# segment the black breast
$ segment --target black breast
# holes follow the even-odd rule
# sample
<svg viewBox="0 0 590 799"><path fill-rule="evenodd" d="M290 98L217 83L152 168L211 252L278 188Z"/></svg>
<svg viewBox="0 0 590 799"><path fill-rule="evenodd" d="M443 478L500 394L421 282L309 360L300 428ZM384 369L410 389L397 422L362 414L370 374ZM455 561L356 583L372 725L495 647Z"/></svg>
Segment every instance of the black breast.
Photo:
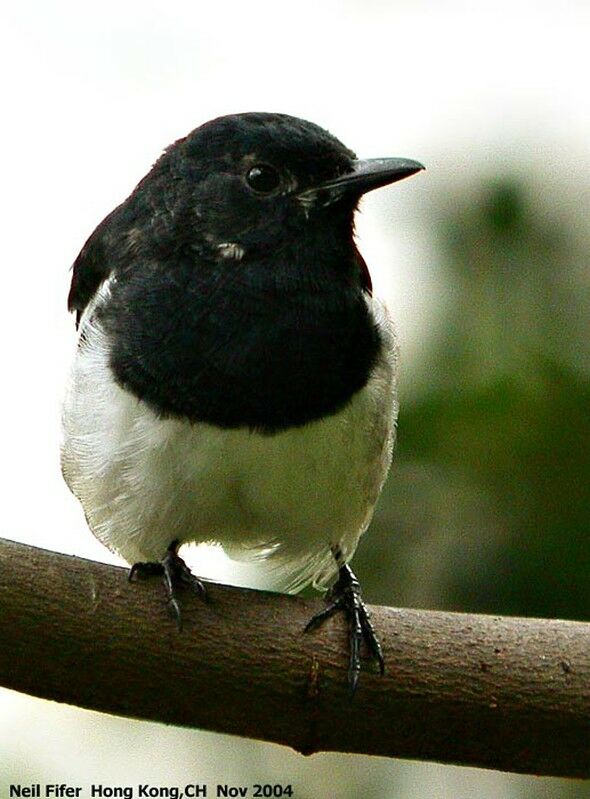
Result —
<svg viewBox="0 0 590 799"><path fill-rule="evenodd" d="M151 406L158 414L211 423L225 428L246 427L271 432L301 425L338 411L366 384L379 353L381 337L358 282L358 265L326 264L322 269L288 260L271 268L268 264L240 262L196 264L188 256L165 268L154 262L126 274L114 285L110 301L99 314L112 343L111 366L118 382Z"/></svg>

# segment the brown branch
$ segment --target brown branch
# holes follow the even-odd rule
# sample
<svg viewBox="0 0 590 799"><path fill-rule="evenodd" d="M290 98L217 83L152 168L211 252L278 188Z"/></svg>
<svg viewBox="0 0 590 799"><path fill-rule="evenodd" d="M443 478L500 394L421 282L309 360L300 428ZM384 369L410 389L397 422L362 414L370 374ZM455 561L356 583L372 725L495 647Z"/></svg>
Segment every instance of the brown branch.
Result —
<svg viewBox="0 0 590 799"><path fill-rule="evenodd" d="M330 750L433 760L536 774L590 777L590 624L373 607L373 617L384 644L388 673L382 678L370 670L363 672L357 696L351 702L346 685L347 652L344 621L335 617L318 631L303 635L303 627L321 601L210 584L208 604L191 595L183 594L185 625L180 634L168 613L159 580L128 584L125 570L8 541L0 541L0 684L16 690L109 713L241 735L285 744L305 753Z"/></svg>

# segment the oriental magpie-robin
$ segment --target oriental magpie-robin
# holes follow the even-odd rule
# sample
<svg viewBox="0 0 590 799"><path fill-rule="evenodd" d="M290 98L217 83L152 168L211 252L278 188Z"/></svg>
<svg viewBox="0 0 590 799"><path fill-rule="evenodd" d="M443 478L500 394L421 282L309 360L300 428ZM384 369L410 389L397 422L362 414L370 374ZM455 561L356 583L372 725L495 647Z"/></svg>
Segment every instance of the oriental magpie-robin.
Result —
<svg viewBox="0 0 590 799"><path fill-rule="evenodd" d="M62 464L66 482L82 504L92 533L133 565L130 575L163 574L171 606L180 622L177 588L184 583L203 593L204 588L177 553L185 542L219 542L233 559L264 558L289 591L311 584L322 587L338 576L327 596L328 606L308 623L309 629L341 609L349 618L349 681L353 691L358 681L362 640L383 671L383 656L349 562L369 522L390 464L396 416L396 344L387 310L372 294L370 273L353 240L353 217L362 194L412 175L424 167L415 161L398 158L360 160L336 138L315 124L282 114L248 113L213 119L170 146L128 198L104 219L87 241L74 264L68 308L76 314L79 342L64 406Z"/></svg>

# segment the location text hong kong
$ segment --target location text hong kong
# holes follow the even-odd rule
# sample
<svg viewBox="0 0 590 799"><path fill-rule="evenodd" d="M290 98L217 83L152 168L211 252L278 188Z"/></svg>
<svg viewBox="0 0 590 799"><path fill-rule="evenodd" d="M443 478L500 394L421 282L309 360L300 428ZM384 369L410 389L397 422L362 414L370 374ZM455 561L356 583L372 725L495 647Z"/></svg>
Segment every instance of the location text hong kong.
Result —
<svg viewBox="0 0 590 799"><path fill-rule="evenodd" d="M31 785L11 785L9 795L13 799L180 799L200 799L208 796L207 785L203 784L189 784L182 787L176 786L164 786L145 784L118 786L99 784L92 784L86 787L64 784L42 784L38 783Z"/></svg>
<svg viewBox="0 0 590 799"><path fill-rule="evenodd" d="M37 783L28 785L11 784L9 790L9 799L199 799L210 797L218 799L240 797L248 797L264 799L279 799L283 797L294 797L291 785L269 784L255 784L251 786L242 786L227 784L208 785L203 783L193 783L182 786L162 786L147 784L138 784L134 786L119 786L95 784L85 787L66 784L46 784Z"/></svg>

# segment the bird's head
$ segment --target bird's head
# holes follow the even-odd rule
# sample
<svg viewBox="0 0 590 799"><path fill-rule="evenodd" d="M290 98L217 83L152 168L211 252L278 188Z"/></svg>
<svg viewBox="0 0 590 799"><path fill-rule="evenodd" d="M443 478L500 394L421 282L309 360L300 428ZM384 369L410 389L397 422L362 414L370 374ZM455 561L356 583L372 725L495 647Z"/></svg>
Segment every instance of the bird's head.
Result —
<svg viewBox="0 0 590 799"><path fill-rule="evenodd" d="M418 162L400 158L360 160L336 138L315 124L288 115L263 113L245 113L218 118L205 124L169 147L139 188L148 181L166 186L166 196L160 197L168 212L177 220L175 235L178 241L179 226L200 254L220 260L260 259L311 238L321 237L324 250L332 241L352 241L353 214L360 197L366 192L410 176L424 168Z"/></svg>

